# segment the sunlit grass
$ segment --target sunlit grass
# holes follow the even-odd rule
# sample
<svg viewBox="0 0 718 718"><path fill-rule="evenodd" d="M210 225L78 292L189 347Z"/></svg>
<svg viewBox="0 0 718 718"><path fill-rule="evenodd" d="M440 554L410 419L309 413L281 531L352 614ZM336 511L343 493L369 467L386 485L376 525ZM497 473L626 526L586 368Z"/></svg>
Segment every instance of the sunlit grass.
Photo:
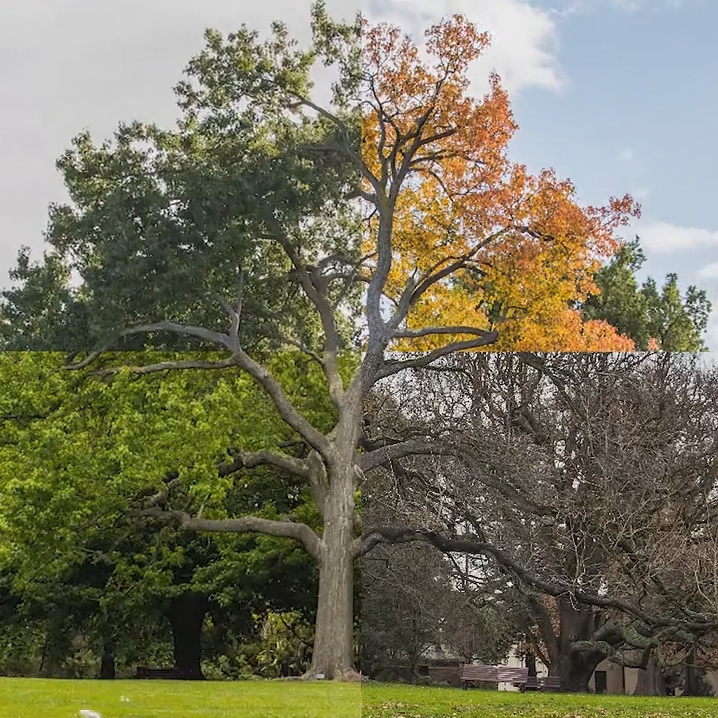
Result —
<svg viewBox="0 0 718 718"><path fill-rule="evenodd" d="M97 681L0 678L0 718L79 718L81 709L97 711L104 718L254 718L359 718L361 714L361 695L359 684L308 683L291 681L205 682L145 681Z"/></svg>

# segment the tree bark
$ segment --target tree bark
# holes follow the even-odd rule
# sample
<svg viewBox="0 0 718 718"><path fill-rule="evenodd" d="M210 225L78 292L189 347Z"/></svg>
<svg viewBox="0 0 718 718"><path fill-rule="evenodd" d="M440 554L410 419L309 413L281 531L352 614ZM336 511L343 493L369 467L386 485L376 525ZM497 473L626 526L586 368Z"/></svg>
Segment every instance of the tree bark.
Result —
<svg viewBox="0 0 718 718"><path fill-rule="evenodd" d="M558 672L561 678L561 689L563 692L576 693L587 693L589 690L589 681L599 663L603 660L604 656L600 654L573 651L561 659Z"/></svg>
<svg viewBox="0 0 718 718"><path fill-rule="evenodd" d="M101 658L99 678L105 680L112 680L116 678L116 667L114 651L114 647L111 645L104 645Z"/></svg>
<svg viewBox="0 0 718 718"><path fill-rule="evenodd" d="M353 521L354 507L352 482L338 480L332 483L325 509L325 522L319 566L319 588L315 638L311 667L305 677L330 680L354 680L357 676L353 663L353 584L354 562L352 546L354 536Z"/></svg>
<svg viewBox="0 0 718 718"><path fill-rule="evenodd" d="M171 599L168 615L172 631L173 642L174 667L177 672L177 678L184 680L204 680L201 668L201 645L202 627L208 606L208 600L206 596L194 594L188 594Z"/></svg>
<svg viewBox="0 0 718 718"><path fill-rule="evenodd" d="M554 675L558 673L561 678L561 690L565 692L578 693L587 693L589 689L589 681L599 663L605 658L605 654L598 651L579 651L572 648L574 641L591 639L596 629L596 617L594 608L589 606L575 606L568 600L563 598L558 600L560 628L559 636L555 637L554 651L558 650L558 655L552 656L552 665L549 672Z"/></svg>
<svg viewBox="0 0 718 718"><path fill-rule="evenodd" d="M646 669L640 669L634 695L655 696L666 695L667 692L665 682L659 669L656 664L655 659L651 658Z"/></svg>
<svg viewBox="0 0 718 718"><path fill-rule="evenodd" d="M111 680L116 678L115 656L112 654L103 652L101 659L100 674L100 679L107 680Z"/></svg>

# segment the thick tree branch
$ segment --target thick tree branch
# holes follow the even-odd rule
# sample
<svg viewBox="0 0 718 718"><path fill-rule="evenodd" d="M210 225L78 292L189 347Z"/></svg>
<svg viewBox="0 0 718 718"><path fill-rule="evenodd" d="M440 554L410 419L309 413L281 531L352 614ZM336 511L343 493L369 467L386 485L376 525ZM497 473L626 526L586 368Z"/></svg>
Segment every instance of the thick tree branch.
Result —
<svg viewBox="0 0 718 718"><path fill-rule="evenodd" d="M281 246L293 265L305 294L315 307L319 315L324 333L324 347L320 358L316 355L319 359L328 383L330 397L336 407L340 408L344 393L344 387L338 365L339 337L334 310L327 296L327 280L321 276L320 267L309 267L303 264L297 251L279 223L273 218L268 218L267 223L271 228L274 238ZM333 259L328 257L326 261Z"/></svg>
<svg viewBox="0 0 718 718"><path fill-rule="evenodd" d="M223 346L232 352L232 358L216 363L191 360L160 363L137 367L119 367L101 370L101 373L111 374L124 370L139 374L145 374L172 369L215 368L226 368L236 366L245 371L260 385L273 402L282 420L299 434L306 442L326 459L331 459L332 447L326 437L310 423L308 419L294 406L274 376L263 366L254 360L240 347L236 330L239 325L233 320L232 326L233 330L230 334L222 334L212 330L165 321L135 326L122 331L100 349L90 353L84 360L69 363L66 368L76 370L86 367L94 361L119 338L136 334L158 331L165 331L192 336Z"/></svg>
<svg viewBox="0 0 718 718"><path fill-rule="evenodd" d="M357 462L361 470L366 472L384 465L394 460L412 455L453 455L457 452L454 447L445 442L434 442L423 439L416 439L390 444L359 455Z"/></svg>
<svg viewBox="0 0 718 718"><path fill-rule="evenodd" d="M110 376L124 371L135 374L142 375L172 370L211 369L222 369L236 366L236 362L232 359L228 359L222 361L212 362L197 360L184 360L160 362L152 364L135 366L136 365L125 365L100 369L93 373L101 377ZM80 368L78 366L71 366L70 369Z"/></svg>
<svg viewBox="0 0 718 718"><path fill-rule="evenodd" d="M393 332L393 338L417 338L434 335L458 335L465 334L485 337L493 333L489 330L481 329L468 326L447 326L445 327L429 327L417 329L404 329Z"/></svg>
<svg viewBox="0 0 718 718"><path fill-rule="evenodd" d="M286 472L302 478L309 478L309 465L306 461L271 451L262 451L233 453L232 461L221 464L218 469L219 476L224 477L242 469L250 469L262 465L272 466Z"/></svg>
<svg viewBox="0 0 718 718"><path fill-rule="evenodd" d="M490 345L498 340L498 334L497 330L492 330L473 340L457 341L436 349L426 354L410 359L400 361L396 360L384 363L378 370L376 374L377 380L389 377L407 369L424 368L443 357L456 352L465 351Z"/></svg>
<svg viewBox="0 0 718 718"><path fill-rule="evenodd" d="M233 519L208 519L193 517L188 513L177 510L164 511L154 508L146 508L136 513L142 516L167 521L173 523L181 530L216 533L248 533L255 532L273 536L291 538L302 544L309 554L317 559L321 558L322 539L306 524L285 520L276 521L250 516Z"/></svg>
<svg viewBox="0 0 718 718"><path fill-rule="evenodd" d="M240 349L234 355L236 365L248 372L262 388L271 399L283 421L296 431L311 447L317 451L327 460L332 459L332 447L326 436L312 425L294 406L283 390L276 378L263 366L251 358L247 353Z"/></svg>
<svg viewBox="0 0 718 718"><path fill-rule="evenodd" d="M342 149L351 160L362 176L365 179L371 184L373 189L378 193L381 191L381 186L379 181L369 169L364 161L360 152L352 147L351 134L348 127L338 116L304 96L298 93L294 93L298 106L304 106L309 108L328 120L335 126L342 136L344 144Z"/></svg>

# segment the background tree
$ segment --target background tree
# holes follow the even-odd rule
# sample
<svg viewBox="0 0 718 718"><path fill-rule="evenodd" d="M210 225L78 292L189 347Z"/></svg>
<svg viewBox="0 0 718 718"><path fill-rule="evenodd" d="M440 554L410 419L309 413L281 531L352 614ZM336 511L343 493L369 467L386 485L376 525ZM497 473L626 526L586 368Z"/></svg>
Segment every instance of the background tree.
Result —
<svg viewBox="0 0 718 718"><path fill-rule="evenodd" d="M569 307L573 301L585 300L595 289L591 276L618 247L614 231L639 211L628 196L611 202L608 208L578 208L573 185L547 170L534 177L523 166L509 162L506 147L517 128L498 77L492 74L489 92L479 103L466 95L465 67L490 43L487 33L474 33L469 43L465 21L459 17L427 32L428 49L441 58L442 65L430 69L417 63L415 46L398 29L381 25L367 30L365 83L366 107L363 123L363 157L373 175L399 186L391 220L393 246L397 256L387 277L387 297L400 305L408 284L415 280L412 309L400 346L413 349L433 349L446 342L447 335L462 339L462 332L427 333L428 326L502 328L492 349L624 350L633 345L602 320L583 321L580 312ZM364 246L368 255L373 251L374 232L381 232L379 213ZM407 97L417 98L416 104L407 104ZM421 278L438 278L423 284Z"/></svg>
<svg viewBox="0 0 718 718"><path fill-rule="evenodd" d="M317 521L305 486L265 467L252 471L230 458L237 445L257 446L276 430L258 398L237 391L245 420L216 424L203 423L195 391L211 403L222 401L218 375L199 374L189 385L145 384L116 382L95 388L59 371L63 365L62 354L12 353L3 355L0 370L4 386L2 439L3 469L0 484L0 514L6 546L6 568L15 573L11 594L28 606L45 607L43 615L52 616L59 634L87 636L98 650L126 664L152 655L137 624L166 621L161 638L172 636L174 665L184 677L201 677L200 652L203 620L209 611L215 621L228 611L243 612L249 625L253 613L299 610L309 621L314 616L316 580L312 563L291 541L249 534L232 537L199 537L128 515L126 511L157 491L151 476L160 476L159 484L178 501L236 515L250 512L264 516L297 515L309 522ZM225 488L222 496L216 491L211 502L202 486L202 471L213 465ZM315 403L304 375L302 386L310 416L318 420L323 402ZM287 382L299 357L285 356L273 362L278 375L282 361ZM62 658L70 650L65 643L54 652ZM189 413L184 422L176 415L179 407ZM185 441L194 446L189 451L177 449ZM56 674L56 667L45 661L45 670ZM177 483L185 478L184 491Z"/></svg>
<svg viewBox="0 0 718 718"><path fill-rule="evenodd" d="M648 278L640 286L636 275L646 260L637 237L633 242L625 244L605 267L600 269L595 276L595 282L601 293L587 298L582 307L583 317L607 321L621 333L634 341L636 349L645 351L651 348L667 351L704 351L706 347L703 337L711 309L711 304L705 292L692 285L687 288L685 298L681 297L676 274L668 274L660 292L654 279Z"/></svg>

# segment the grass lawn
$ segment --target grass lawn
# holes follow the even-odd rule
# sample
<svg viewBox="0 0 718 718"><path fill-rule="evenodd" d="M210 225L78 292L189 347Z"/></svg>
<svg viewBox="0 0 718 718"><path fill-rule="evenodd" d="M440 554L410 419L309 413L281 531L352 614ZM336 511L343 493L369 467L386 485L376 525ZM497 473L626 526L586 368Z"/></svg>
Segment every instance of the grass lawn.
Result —
<svg viewBox="0 0 718 718"><path fill-rule="evenodd" d="M0 678L0 718L79 718L81 709L95 710L105 718L294 718L361 718L361 690L358 684L307 683L275 681L225 682L124 681L91 681ZM124 695L129 701L120 700Z"/></svg>
<svg viewBox="0 0 718 718"><path fill-rule="evenodd" d="M675 718L718 718L718 698L709 699L651 698L624 696L603 696L526 693L451 689L369 684L362 688L363 718Z"/></svg>

